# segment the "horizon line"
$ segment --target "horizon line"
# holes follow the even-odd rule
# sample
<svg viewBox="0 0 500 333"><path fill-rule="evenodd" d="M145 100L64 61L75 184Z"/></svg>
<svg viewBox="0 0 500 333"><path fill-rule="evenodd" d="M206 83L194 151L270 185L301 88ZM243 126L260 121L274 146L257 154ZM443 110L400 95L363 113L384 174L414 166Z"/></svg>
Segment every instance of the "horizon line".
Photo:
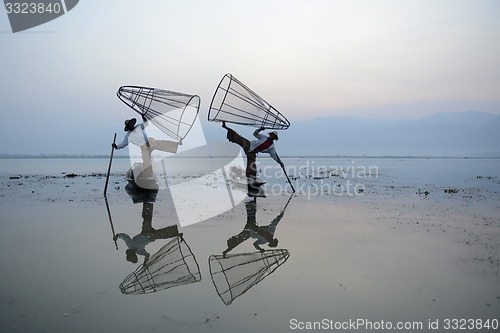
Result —
<svg viewBox="0 0 500 333"><path fill-rule="evenodd" d="M438 159L500 159L500 152L493 152L498 156L481 156L481 154L488 154L486 153L479 153L476 155L451 155L447 156L443 155L367 155L362 154L356 155L344 155L340 154L336 155L283 155L282 158L393 158ZM108 158L111 156L104 154L60 154L52 153L50 154L0 154L0 159L26 159L30 158L45 159L55 159L60 158L77 159ZM213 156L184 156L181 158L201 158L205 157L214 158L226 158L234 156L220 155ZM121 159L130 158L130 155L114 155L113 158ZM258 159L271 159L271 156L262 156Z"/></svg>

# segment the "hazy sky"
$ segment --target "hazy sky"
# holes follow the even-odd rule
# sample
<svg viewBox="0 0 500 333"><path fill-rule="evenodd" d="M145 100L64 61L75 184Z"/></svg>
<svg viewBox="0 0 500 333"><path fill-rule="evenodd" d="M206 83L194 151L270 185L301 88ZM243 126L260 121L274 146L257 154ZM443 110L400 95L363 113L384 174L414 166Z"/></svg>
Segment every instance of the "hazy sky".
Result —
<svg viewBox="0 0 500 333"><path fill-rule="evenodd" d="M145 85L199 95L202 100L200 115L205 118L215 88L225 73L231 73L258 93L286 116L291 122L321 116L354 116L376 118L416 118L439 112L474 110L500 114L500 0L479 0L307 1L248 1L82 0L72 11L55 20L21 33L12 34L5 9L0 15L0 90L3 130L0 135L0 153L87 153L106 151L114 131L122 131L123 119L134 114L114 95L120 85ZM104 139L106 150L101 148Z"/></svg>

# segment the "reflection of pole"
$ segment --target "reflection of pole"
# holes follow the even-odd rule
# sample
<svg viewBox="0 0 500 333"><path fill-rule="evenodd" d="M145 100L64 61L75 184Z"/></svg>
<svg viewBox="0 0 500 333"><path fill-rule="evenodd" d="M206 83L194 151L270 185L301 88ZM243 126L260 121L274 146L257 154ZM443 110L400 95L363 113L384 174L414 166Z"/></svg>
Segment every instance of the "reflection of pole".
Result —
<svg viewBox="0 0 500 333"><path fill-rule="evenodd" d="M111 214L110 209L107 198L105 195L105 202L108 214L109 221L110 223L113 236L113 238L115 245L115 246L118 251L118 248L117 241L113 224Z"/></svg>
<svg viewBox="0 0 500 333"><path fill-rule="evenodd" d="M289 198L282 211L282 212L286 212L285 211L291 200L294 196L293 193Z"/></svg>
<svg viewBox="0 0 500 333"><path fill-rule="evenodd" d="M107 173L105 185L104 192L104 196L106 196L107 189L109 178L111 167L114 150L114 145L116 140L116 136L117 134L115 132L114 136L112 149L111 151L109 164Z"/></svg>
<svg viewBox="0 0 500 333"><path fill-rule="evenodd" d="M290 180L286 171L283 163L280 164L283 171L293 192L294 194L295 192L295 190ZM278 158L281 162L281 158L280 160L278 156Z"/></svg>

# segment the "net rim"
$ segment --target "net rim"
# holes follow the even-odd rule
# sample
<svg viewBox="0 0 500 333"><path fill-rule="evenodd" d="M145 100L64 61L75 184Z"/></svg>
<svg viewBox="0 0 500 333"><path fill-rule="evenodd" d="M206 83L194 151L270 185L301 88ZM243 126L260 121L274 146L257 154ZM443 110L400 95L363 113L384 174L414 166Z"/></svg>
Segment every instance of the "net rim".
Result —
<svg viewBox="0 0 500 333"><path fill-rule="evenodd" d="M176 132L176 139L182 141L188 135L192 128L198 116L201 102L201 96L194 94L189 94L165 89L146 86L132 85L121 85L117 91L116 95L122 102L133 110L139 115L143 116L146 115L135 107L136 103L122 95L121 93L127 89L131 91L138 90L142 93L143 90L146 90L148 95L152 92L151 96L154 96L155 92L159 92L170 93L175 96L179 96L190 97L186 103L184 103L179 121ZM191 106L196 110L193 119L187 123L189 127L187 131L183 135L179 135L180 128L180 124L189 105ZM162 130L167 136L172 137L167 133L166 133ZM191 103L194 99L195 103Z"/></svg>
<svg viewBox="0 0 500 333"><path fill-rule="evenodd" d="M254 286L262 281L262 279L256 283L251 285L244 289L244 290L241 294L234 296L233 291L226 272L227 271L222 264L220 259L226 259L243 255L253 254L257 254L262 257L260 260L267 258L267 254L279 253L283 255L284 260L276 265L272 267L272 269L265 274L264 278L270 275L285 263L289 260L290 254L287 249L274 249L272 250L267 250L263 252L249 252L223 255L212 255L208 257L209 271L212 282L215 288L218 295L225 305L229 305L233 303L233 301L244 294ZM228 288L226 292L222 293L221 292L214 278L215 267L213 271L211 263L216 261L220 269L219 273L223 275ZM228 301L224 300L223 295L229 294L230 298Z"/></svg>
<svg viewBox="0 0 500 333"><path fill-rule="evenodd" d="M177 285L164 288L164 283L158 283L152 278L152 284L148 286L144 287L141 282L141 278L143 277L143 273L151 274L148 264L141 264L132 272L126 276L124 280L120 283L119 288L122 294L127 295L142 295L154 293L166 290L180 285ZM168 253L172 248L177 247L181 253L182 260L188 272L193 279L189 284L201 282L202 278L199 264L189 245L185 240L184 237L179 235L173 238L159 249L152 257L157 255L161 252ZM138 289L128 290L131 278L141 287ZM197 267L191 267L185 260L189 257L196 266ZM184 256L182 247L185 246L185 250L189 253ZM192 272L190 268L196 268L196 272ZM167 248L167 252L163 250ZM151 257L150 260L154 260Z"/></svg>
<svg viewBox="0 0 500 333"><path fill-rule="evenodd" d="M279 126L263 127L264 129L285 130L289 128L290 124L289 120L280 112L276 108L266 101L251 89L231 74L227 72L222 78L219 83L213 95L209 108L207 118L208 122L222 122L221 120L217 119L217 117L221 111L221 107L217 108L213 107L215 99L221 88L222 83L227 79L229 80L228 89L221 89L225 90L224 97L221 102L221 106L223 105L229 92L229 88L232 82L234 81L245 89L254 97L260 99L267 104L270 110L273 110L277 119L284 124ZM253 127L258 127L255 125L251 125L247 123L240 122L234 121L227 121L227 122L235 124ZM211 117L213 111L217 111L216 112L215 116Z"/></svg>

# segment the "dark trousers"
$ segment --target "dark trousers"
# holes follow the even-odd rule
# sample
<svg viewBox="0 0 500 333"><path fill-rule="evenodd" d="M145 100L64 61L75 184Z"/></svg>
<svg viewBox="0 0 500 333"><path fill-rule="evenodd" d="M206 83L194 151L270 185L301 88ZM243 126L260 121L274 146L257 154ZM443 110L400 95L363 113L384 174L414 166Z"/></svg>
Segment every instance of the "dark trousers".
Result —
<svg viewBox="0 0 500 333"><path fill-rule="evenodd" d="M235 143L242 147L245 153L247 158L246 177L249 178L256 178L257 174L256 157L256 152L250 152L250 141L247 139L239 135L238 133L231 129L227 129L227 138L230 142Z"/></svg>

